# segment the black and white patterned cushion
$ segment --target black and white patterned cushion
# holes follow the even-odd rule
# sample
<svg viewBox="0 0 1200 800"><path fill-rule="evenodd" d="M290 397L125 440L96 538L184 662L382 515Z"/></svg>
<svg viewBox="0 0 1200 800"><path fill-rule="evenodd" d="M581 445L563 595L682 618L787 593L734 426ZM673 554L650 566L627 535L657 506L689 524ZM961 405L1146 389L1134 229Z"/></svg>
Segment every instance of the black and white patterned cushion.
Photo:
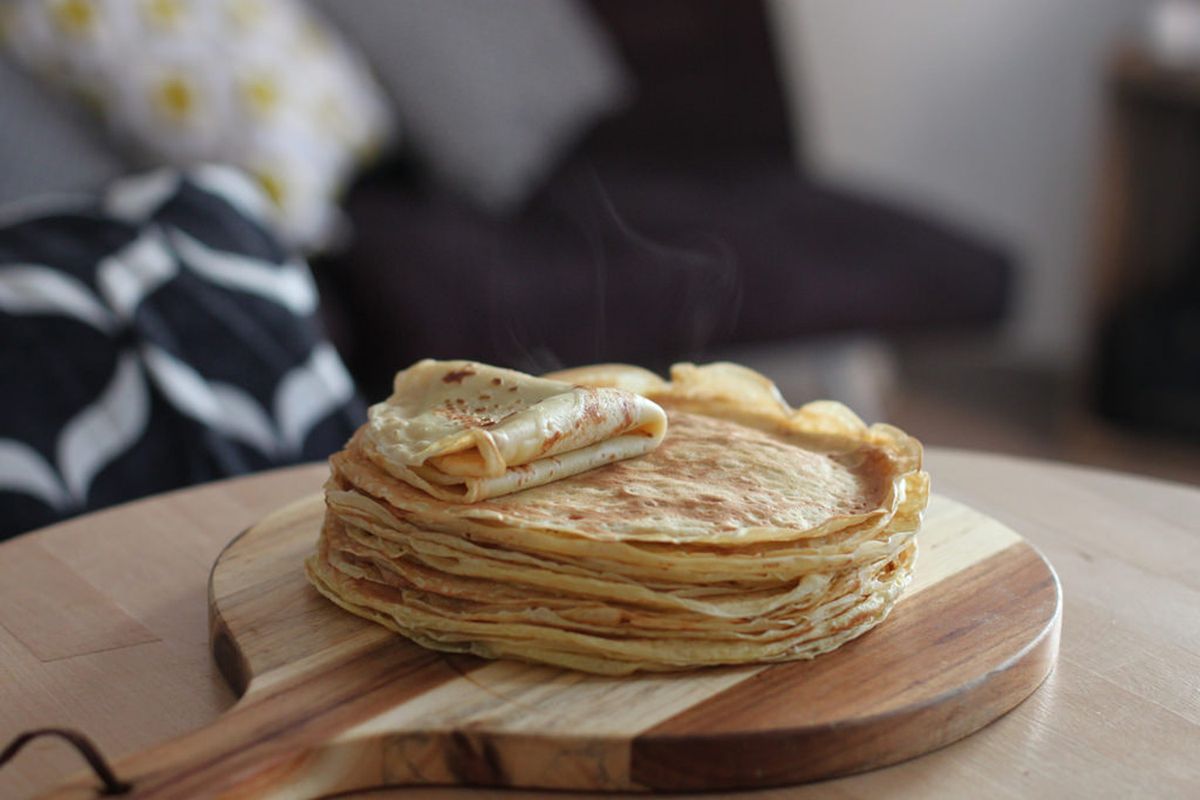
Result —
<svg viewBox="0 0 1200 800"><path fill-rule="evenodd" d="M267 232L265 199L243 174L225 167L201 166L186 171L162 170L117 182L99 198L0 222L0 538L79 513L148 494L207 480L322 457L339 448L364 416L351 378L317 322L317 294L306 263L293 257Z"/></svg>

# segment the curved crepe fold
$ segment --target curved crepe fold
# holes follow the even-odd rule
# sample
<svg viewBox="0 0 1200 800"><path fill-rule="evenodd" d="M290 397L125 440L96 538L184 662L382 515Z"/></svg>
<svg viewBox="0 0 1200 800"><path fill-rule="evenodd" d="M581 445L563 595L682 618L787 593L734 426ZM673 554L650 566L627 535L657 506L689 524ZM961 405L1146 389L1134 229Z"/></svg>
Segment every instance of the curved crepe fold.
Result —
<svg viewBox="0 0 1200 800"><path fill-rule="evenodd" d="M396 375L392 396L370 409L363 448L368 458L392 475L443 501L473 503L573 476L602 465L642 455L657 447L667 431L667 414L644 396L613 387L583 387L472 362L423 360Z"/></svg>

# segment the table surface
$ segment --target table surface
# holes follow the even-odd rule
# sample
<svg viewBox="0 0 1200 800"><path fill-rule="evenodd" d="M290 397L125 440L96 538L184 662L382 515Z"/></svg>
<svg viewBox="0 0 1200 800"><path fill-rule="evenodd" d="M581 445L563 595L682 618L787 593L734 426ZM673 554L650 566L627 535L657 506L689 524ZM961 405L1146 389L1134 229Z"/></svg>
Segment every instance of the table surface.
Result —
<svg viewBox="0 0 1200 800"><path fill-rule="evenodd" d="M1012 712L979 732L947 748L889 768L814 785L745 793L747 799L919 797L1195 796L1200 777L1200 489L1044 462L932 448L926 457L936 491L967 503L1014 528L1042 551L1059 571L1064 593L1063 637L1058 667L1039 691ZM311 465L198 487L120 506L0 544L0 747L22 729L62 725L84 731L113 760L204 724L235 702L208 656L206 586L210 565L226 541L267 512L321 487L327 467ZM0 797L26 797L80 771L80 759L60 741L35 742L0 772ZM388 796L519 800L540 795L511 790L397 789ZM612 796L559 794L559 798Z"/></svg>

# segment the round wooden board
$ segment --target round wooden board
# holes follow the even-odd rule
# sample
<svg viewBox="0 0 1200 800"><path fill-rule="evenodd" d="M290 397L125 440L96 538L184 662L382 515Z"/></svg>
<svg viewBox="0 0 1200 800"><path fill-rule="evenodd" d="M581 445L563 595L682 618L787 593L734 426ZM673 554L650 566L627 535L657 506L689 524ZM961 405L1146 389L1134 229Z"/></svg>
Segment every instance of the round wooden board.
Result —
<svg viewBox="0 0 1200 800"><path fill-rule="evenodd" d="M920 755L971 733L1013 708L1038 687L1054 666L1062 614L1059 582L1050 565L1016 533L990 518L944 497L933 496L919 540L920 553L913 583L883 625L832 653L807 662L610 679L538 666L432 653L332 605L307 585L301 565L315 544L323 512L322 499L315 496L279 510L236 538L217 559L210 580L211 641L215 660L242 700L215 724L139 758L137 796L209 793L256 797L270 789L308 795L400 784L453 784L599 790L681 790L746 788L801 782L866 770Z"/></svg>

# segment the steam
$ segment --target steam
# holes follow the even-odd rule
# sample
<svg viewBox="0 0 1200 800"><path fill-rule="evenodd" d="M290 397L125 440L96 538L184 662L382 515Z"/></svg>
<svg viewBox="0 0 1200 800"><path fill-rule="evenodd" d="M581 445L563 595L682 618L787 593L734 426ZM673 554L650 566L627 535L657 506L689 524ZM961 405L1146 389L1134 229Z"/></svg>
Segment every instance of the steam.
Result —
<svg viewBox="0 0 1200 800"><path fill-rule="evenodd" d="M553 281L564 288L561 297L552 299L556 307L540 330L529 319L514 317L512 309L529 307L520 302L529 287L493 285L492 338L505 361L534 374L573 364L608 361L632 361L658 370L677 360L701 360L708 346L727 338L736 322L741 303L741 280L736 256L729 244L703 231L681 231L669 241L644 234L621 212L595 170L589 170L583 180L583 191L552 207L565 240L575 242L570 251L583 250L588 263L552 265L563 273L553 275L553 269L532 265L529 280Z"/></svg>

